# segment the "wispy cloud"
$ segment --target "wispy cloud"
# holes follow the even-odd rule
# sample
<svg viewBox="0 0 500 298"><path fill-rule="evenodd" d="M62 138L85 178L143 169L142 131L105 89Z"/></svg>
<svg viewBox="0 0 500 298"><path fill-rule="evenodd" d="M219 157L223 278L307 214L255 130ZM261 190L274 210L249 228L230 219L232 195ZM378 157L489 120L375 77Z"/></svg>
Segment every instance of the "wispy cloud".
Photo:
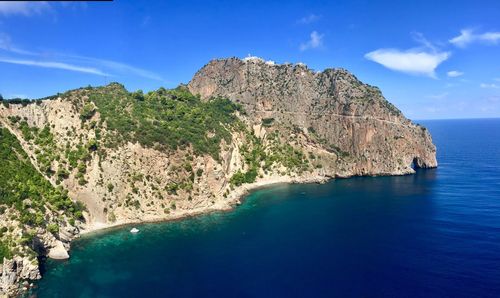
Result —
<svg viewBox="0 0 500 298"><path fill-rule="evenodd" d="M110 60L101 59L81 56L65 55L67 57L75 59L80 61L84 63L86 62L90 63L95 64L103 68L118 72L118 73L135 75L142 77L159 81L164 81L164 79L159 75L153 72L123 63Z"/></svg>
<svg viewBox="0 0 500 298"><path fill-rule="evenodd" d="M17 15L30 16L40 14L45 11L51 10L51 7L48 2L44 1L0 1L0 14L5 16L10 15Z"/></svg>
<svg viewBox="0 0 500 298"><path fill-rule="evenodd" d="M297 21L298 24L300 24L304 25L313 23L321 19L322 18L320 15L312 14L312 13L308 15L303 17L298 20Z"/></svg>
<svg viewBox="0 0 500 298"><path fill-rule="evenodd" d="M77 55L71 55L57 52L48 54L24 49L13 44L9 36L5 34L0 34L0 52L8 53L8 56L4 55L0 57L0 62L23 65L40 67L61 69L78 72L106 76L130 75L165 82L161 76L153 72L123 63L115 61L95 58ZM51 61L46 61L47 57L51 57Z"/></svg>
<svg viewBox="0 0 500 298"><path fill-rule="evenodd" d="M474 42L479 42L487 44L497 44L500 40L500 32L495 32L475 33L473 29L462 29L459 35L449 40L449 42L458 47L465 48L470 44Z"/></svg>
<svg viewBox="0 0 500 298"><path fill-rule="evenodd" d="M500 87L499 85L492 83L491 84L485 83L481 83L480 86L482 88L486 88L499 89Z"/></svg>
<svg viewBox="0 0 500 298"><path fill-rule="evenodd" d="M373 51L366 54L363 56L367 59L380 64L389 69L396 71L414 75L423 75L436 78L435 70L439 65L450 57L451 53L439 51L434 45L428 41L419 33L414 33L413 37L418 43L422 44L422 47L407 49L409 50L403 50L391 48L384 48Z"/></svg>
<svg viewBox="0 0 500 298"><path fill-rule="evenodd" d="M448 77L458 77L464 75L464 73L459 71L453 70L452 71L448 71L447 74Z"/></svg>
<svg viewBox="0 0 500 298"><path fill-rule="evenodd" d="M426 39L422 33L418 32L412 32L411 35L414 41L415 41L423 46L424 48L429 49L434 52L437 52L438 50L438 49L433 43Z"/></svg>
<svg viewBox="0 0 500 298"><path fill-rule="evenodd" d="M0 62L14 64L39 67L48 68L60 69L72 71L77 72L92 74L104 76L110 76L107 74L98 69L90 67L85 67L64 63L61 62L45 61L23 60L6 58L0 57Z"/></svg>
<svg viewBox="0 0 500 298"><path fill-rule="evenodd" d="M301 44L299 48L301 52L302 51L305 51L310 49L314 49L321 48L323 45L323 39L324 35L323 34L319 34L317 31L313 31L310 35L310 39L306 42Z"/></svg>
<svg viewBox="0 0 500 298"><path fill-rule="evenodd" d="M36 53L24 50L13 45L10 38L11 37L6 34L2 33L0 33L0 50L8 51L9 52L23 55L27 55L34 56L39 55Z"/></svg>

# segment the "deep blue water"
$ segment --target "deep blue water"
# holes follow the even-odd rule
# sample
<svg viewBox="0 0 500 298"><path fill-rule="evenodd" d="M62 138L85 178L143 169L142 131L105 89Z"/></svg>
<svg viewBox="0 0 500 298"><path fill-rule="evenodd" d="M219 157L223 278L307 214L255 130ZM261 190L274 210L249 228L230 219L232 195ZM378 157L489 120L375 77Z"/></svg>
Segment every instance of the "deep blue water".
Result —
<svg viewBox="0 0 500 298"><path fill-rule="evenodd" d="M333 181L324 185L283 185L257 191L248 196L244 204L231 212L211 214L177 222L140 225L140 234L132 235L127 227L88 236L74 242L70 261L48 261L43 279L36 294L40 297L500 297L500 119L494 120L471 120L421 121L429 129L438 148L439 169L421 170L415 175L400 177L357 178Z"/></svg>

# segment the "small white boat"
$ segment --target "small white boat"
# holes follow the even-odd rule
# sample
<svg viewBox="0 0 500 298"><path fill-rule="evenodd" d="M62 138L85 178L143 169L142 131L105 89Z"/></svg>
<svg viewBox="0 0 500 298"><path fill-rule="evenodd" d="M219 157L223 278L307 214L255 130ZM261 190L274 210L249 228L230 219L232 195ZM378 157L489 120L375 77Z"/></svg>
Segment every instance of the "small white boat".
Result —
<svg viewBox="0 0 500 298"><path fill-rule="evenodd" d="M137 233L140 231L138 229L134 228L133 228L129 231L132 233Z"/></svg>

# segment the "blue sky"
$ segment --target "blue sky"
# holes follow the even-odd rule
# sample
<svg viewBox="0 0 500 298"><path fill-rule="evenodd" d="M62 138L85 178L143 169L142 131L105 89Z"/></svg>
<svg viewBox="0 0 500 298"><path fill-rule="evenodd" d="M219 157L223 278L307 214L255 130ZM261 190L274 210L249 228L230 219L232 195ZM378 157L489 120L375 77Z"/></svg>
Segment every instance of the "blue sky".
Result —
<svg viewBox="0 0 500 298"><path fill-rule="evenodd" d="M412 119L500 117L500 1L285 1L281 2L257 1L134 1L116 0L112 2L0 2L0 93L5 97L22 97L37 98L88 85L101 85L113 81L121 82L130 90L142 89L148 91L162 86L174 87L181 83L187 83L196 71L213 58L257 56L280 63L287 62L302 62L317 70L334 67L342 67L348 69L364 82L380 87L386 97Z"/></svg>

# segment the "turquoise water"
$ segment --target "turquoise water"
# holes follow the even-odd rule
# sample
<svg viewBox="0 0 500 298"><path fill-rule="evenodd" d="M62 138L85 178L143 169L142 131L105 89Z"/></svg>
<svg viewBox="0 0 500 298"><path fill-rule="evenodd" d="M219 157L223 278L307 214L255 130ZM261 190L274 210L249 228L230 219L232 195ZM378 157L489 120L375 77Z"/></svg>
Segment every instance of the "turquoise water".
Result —
<svg viewBox="0 0 500 298"><path fill-rule="evenodd" d="M47 261L43 279L34 294L42 297L500 297L500 120L425 121L438 147L439 169L417 171L416 175L399 177L357 178L336 180L323 185L281 185L253 192L241 206L230 212L210 214L176 222L139 225L140 233L134 235L125 227L83 237L73 243L70 260L64 261Z"/></svg>

